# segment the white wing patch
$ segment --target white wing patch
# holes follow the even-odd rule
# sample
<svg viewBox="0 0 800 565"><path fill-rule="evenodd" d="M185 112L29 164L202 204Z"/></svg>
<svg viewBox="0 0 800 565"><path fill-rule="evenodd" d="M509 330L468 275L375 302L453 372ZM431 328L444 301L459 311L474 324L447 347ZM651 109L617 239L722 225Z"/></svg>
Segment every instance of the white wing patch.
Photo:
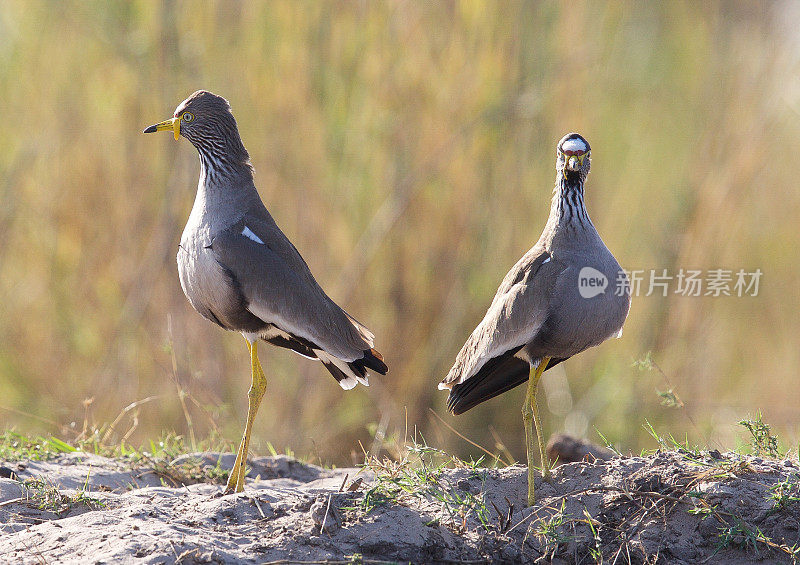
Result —
<svg viewBox="0 0 800 565"><path fill-rule="evenodd" d="M259 244L264 244L264 242L251 230L245 225L241 233L244 236Z"/></svg>
<svg viewBox="0 0 800 565"><path fill-rule="evenodd" d="M543 262L542 260L542 265L547 263L551 261L551 257L547 257Z"/></svg>

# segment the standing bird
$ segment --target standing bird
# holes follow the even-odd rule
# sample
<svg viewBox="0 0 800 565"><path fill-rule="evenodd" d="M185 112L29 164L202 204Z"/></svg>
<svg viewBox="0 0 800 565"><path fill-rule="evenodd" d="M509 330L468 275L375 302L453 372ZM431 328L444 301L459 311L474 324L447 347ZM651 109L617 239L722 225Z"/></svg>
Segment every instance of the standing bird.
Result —
<svg viewBox="0 0 800 565"><path fill-rule="evenodd" d="M533 437L532 423L535 423L544 477L549 477L549 462L546 455L536 401L537 386L543 372L570 357L613 337L620 337L630 306L630 291L627 276L603 242L588 216L584 203L584 184L590 168L590 145L578 133L569 133L557 145L556 180L549 218L538 241L516 264L504 278L485 316L457 355L454 365L439 385L439 389L449 389L448 408L457 415L528 380L528 388L522 411L526 435L528 470L528 504L534 504Z"/></svg>
<svg viewBox="0 0 800 565"><path fill-rule="evenodd" d="M192 143L199 153L201 166L196 199L180 242L177 258L181 286L190 303L201 315L225 329L240 332L245 338L250 355L252 385L248 392L249 406L245 430L224 493L240 492L244 489L245 468L253 422L266 389L266 379L257 354L258 338L306 357L321 361L343 389L352 389L358 382L368 387L367 368L385 375L387 368L380 353L373 348L374 334L338 306L319 286L299 252L279 228L261 201L253 180L253 169L228 101L207 91L197 91L177 106L172 118L144 129L144 133L171 131L177 140L181 134Z"/></svg>

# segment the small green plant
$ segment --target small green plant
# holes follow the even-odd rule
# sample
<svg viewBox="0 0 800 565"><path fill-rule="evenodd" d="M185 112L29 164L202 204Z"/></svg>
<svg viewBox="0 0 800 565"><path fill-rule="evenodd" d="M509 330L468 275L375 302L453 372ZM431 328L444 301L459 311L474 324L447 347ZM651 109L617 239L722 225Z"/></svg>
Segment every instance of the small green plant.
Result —
<svg viewBox="0 0 800 565"><path fill-rule="evenodd" d="M641 371L651 371L654 369L659 373L670 388L665 391L655 390L661 399L661 405L673 408L683 408L684 404L673 388L669 378L666 374L652 358L652 352L648 351L643 359L635 360L631 365Z"/></svg>
<svg viewBox="0 0 800 565"><path fill-rule="evenodd" d="M104 506L104 502L89 495L86 485L81 489L70 495L63 494L53 483L37 478L27 479L23 484L28 502L41 510L47 510L59 514L65 514L76 506L83 505L90 509L96 509Z"/></svg>
<svg viewBox="0 0 800 565"><path fill-rule="evenodd" d="M643 426L650 436L657 441L660 449L669 450L676 450L696 458L700 455L701 451L698 446L690 446L689 444L688 437L685 437L683 442L681 442L674 437L671 433L666 437L659 434L648 420L645 419L645 422Z"/></svg>
<svg viewBox="0 0 800 565"><path fill-rule="evenodd" d="M544 546L543 550L546 554L550 549L554 555L558 548L563 544L574 540L573 536L569 535L564 532L564 526L571 523L571 515L565 512L566 501L562 500L561 508L554 514L548 518L539 520L534 523L533 534L538 537Z"/></svg>
<svg viewBox="0 0 800 565"><path fill-rule="evenodd" d="M385 504L399 504L404 497L408 497L437 502L440 509L440 515L431 522L436 523L447 520L450 525L457 528L465 528L467 519L473 515L484 527L488 527L489 512L481 493L477 495L463 490L442 480L442 471L446 468L466 468L472 471L471 476L479 478L483 481L486 472L479 469L482 460L466 462L449 456L440 450L429 446L423 443L412 442L407 445L400 460L367 458L363 467L371 470L375 475L375 482L365 493L359 509L368 513Z"/></svg>
<svg viewBox="0 0 800 565"><path fill-rule="evenodd" d="M766 455L775 458L780 457L777 437L772 434L770 425L763 421L762 411L758 410L755 420L750 419L742 420L738 423L746 428L750 434L750 442L752 453L757 456L761 456Z"/></svg>
<svg viewBox="0 0 800 565"><path fill-rule="evenodd" d="M590 556L594 559L595 563L602 563L603 561L602 543L599 531L596 526L602 525L601 523L591 516L588 510L584 509L585 520L589 527L592 534L592 540L593 544L589 548Z"/></svg>
<svg viewBox="0 0 800 565"><path fill-rule="evenodd" d="M702 516L704 520L706 517L714 515L716 511L716 506L704 505L699 506L694 506L686 511L691 515ZM686 494L690 496L695 496L703 493L691 492Z"/></svg>
<svg viewBox="0 0 800 565"><path fill-rule="evenodd" d="M784 480L775 484L770 487L770 497L773 502L773 511L784 509L792 503L800 502L800 476L795 474L788 477Z"/></svg>
<svg viewBox="0 0 800 565"><path fill-rule="evenodd" d="M736 516L730 523L726 524L719 528L718 539L718 550L732 546L744 550L751 549L758 555L758 542L765 543L769 538L758 528L752 528L741 519Z"/></svg>
<svg viewBox="0 0 800 565"><path fill-rule="evenodd" d="M6 430L0 434L0 459L12 461L17 460L44 460L53 458L60 454L77 451L75 447L53 436L47 437L39 436L31 437L20 434L12 430Z"/></svg>
<svg viewBox="0 0 800 565"><path fill-rule="evenodd" d="M58 512L61 508L63 496L53 484L38 478L33 478L24 482L28 502L41 510L50 510Z"/></svg>
<svg viewBox="0 0 800 565"><path fill-rule="evenodd" d="M598 435L603 442L605 447L610 450L618 456L622 456L621 451L608 440L605 435L596 428L595 430Z"/></svg>
<svg viewBox="0 0 800 565"><path fill-rule="evenodd" d="M694 506L688 510L689 514L701 516L703 520L714 518L718 523L717 541L714 555L725 548L734 547L741 550L751 550L759 555L759 544L769 551L778 551L791 557L794 564L800 556L800 548L797 544L790 546L784 543L776 543L758 527L749 525L743 517L723 509L718 505L711 505L702 500L703 493L691 492L686 494L697 501ZM786 504L790 501L785 497L779 496Z"/></svg>

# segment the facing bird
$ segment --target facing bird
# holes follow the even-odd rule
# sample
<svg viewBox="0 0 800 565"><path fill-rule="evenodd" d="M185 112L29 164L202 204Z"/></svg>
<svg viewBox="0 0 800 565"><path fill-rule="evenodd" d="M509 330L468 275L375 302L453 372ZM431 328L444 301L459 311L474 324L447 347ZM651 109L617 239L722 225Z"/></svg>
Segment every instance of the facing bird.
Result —
<svg viewBox="0 0 800 565"><path fill-rule="evenodd" d="M248 393L249 405L246 427L224 492L241 492L244 486L246 461L253 423L266 388L266 379L256 352L259 338L309 358L320 360L344 390L351 389L359 382L368 386L367 368L385 375L387 368L380 353L373 348L374 334L338 306L319 286L300 254L276 224L261 200L254 184L252 166L227 99L205 91L197 91L177 106L173 118L144 129L144 133L171 131L177 140L181 135L189 140L199 152L201 166L196 199L180 242L177 258L181 286L191 305L204 317L225 329L239 332L244 336L250 353L252 385Z"/></svg>
<svg viewBox="0 0 800 565"><path fill-rule="evenodd" d="M557 145L557 176L549 217L539 240L516 264L504 278L484 318L470 336L458 354L451 370L439 385L439 389L449 389L448 408L457 415L528 380L529 384L523 408L528 464L528 504L534 504L533 437L532 423L535 423L544 477L550 476L535 396L539 380L545 370L611 337L620 337L630 306L630 291L627 276L603 242L589 218L584 203L584 184L590 168L590 145L578 133L569 133Z"/></svg>

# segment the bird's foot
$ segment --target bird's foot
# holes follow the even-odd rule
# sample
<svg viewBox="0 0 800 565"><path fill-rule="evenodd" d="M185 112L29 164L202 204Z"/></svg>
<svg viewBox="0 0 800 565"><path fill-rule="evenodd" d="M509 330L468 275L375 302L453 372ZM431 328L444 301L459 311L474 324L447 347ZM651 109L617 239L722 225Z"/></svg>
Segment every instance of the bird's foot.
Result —
<svg viewBox="0 0 800 565"><path fill-rule="evenodd" d="M237 493L238 492L235 484L231 485L232 484L226 484L226 486L222 493L224 496Z"/></svg>
<svg viewBox="0 0 800 565"><path fill-rule="evenodd" d="M237 456L230 472L223 494L225 495L242 492L244 490L244 486L246 471L246 458L244 455L246 447L245 444L248 443L244 437L237 451Z"/></svg>
<svg viewBox="0 0 800 565"><path fill-rule="evenodd" d="M227 482L224 490L222 495L226 495L243 492L244 488L244 481L237 478L239 477L234 477L233 472Z"/></svg>

